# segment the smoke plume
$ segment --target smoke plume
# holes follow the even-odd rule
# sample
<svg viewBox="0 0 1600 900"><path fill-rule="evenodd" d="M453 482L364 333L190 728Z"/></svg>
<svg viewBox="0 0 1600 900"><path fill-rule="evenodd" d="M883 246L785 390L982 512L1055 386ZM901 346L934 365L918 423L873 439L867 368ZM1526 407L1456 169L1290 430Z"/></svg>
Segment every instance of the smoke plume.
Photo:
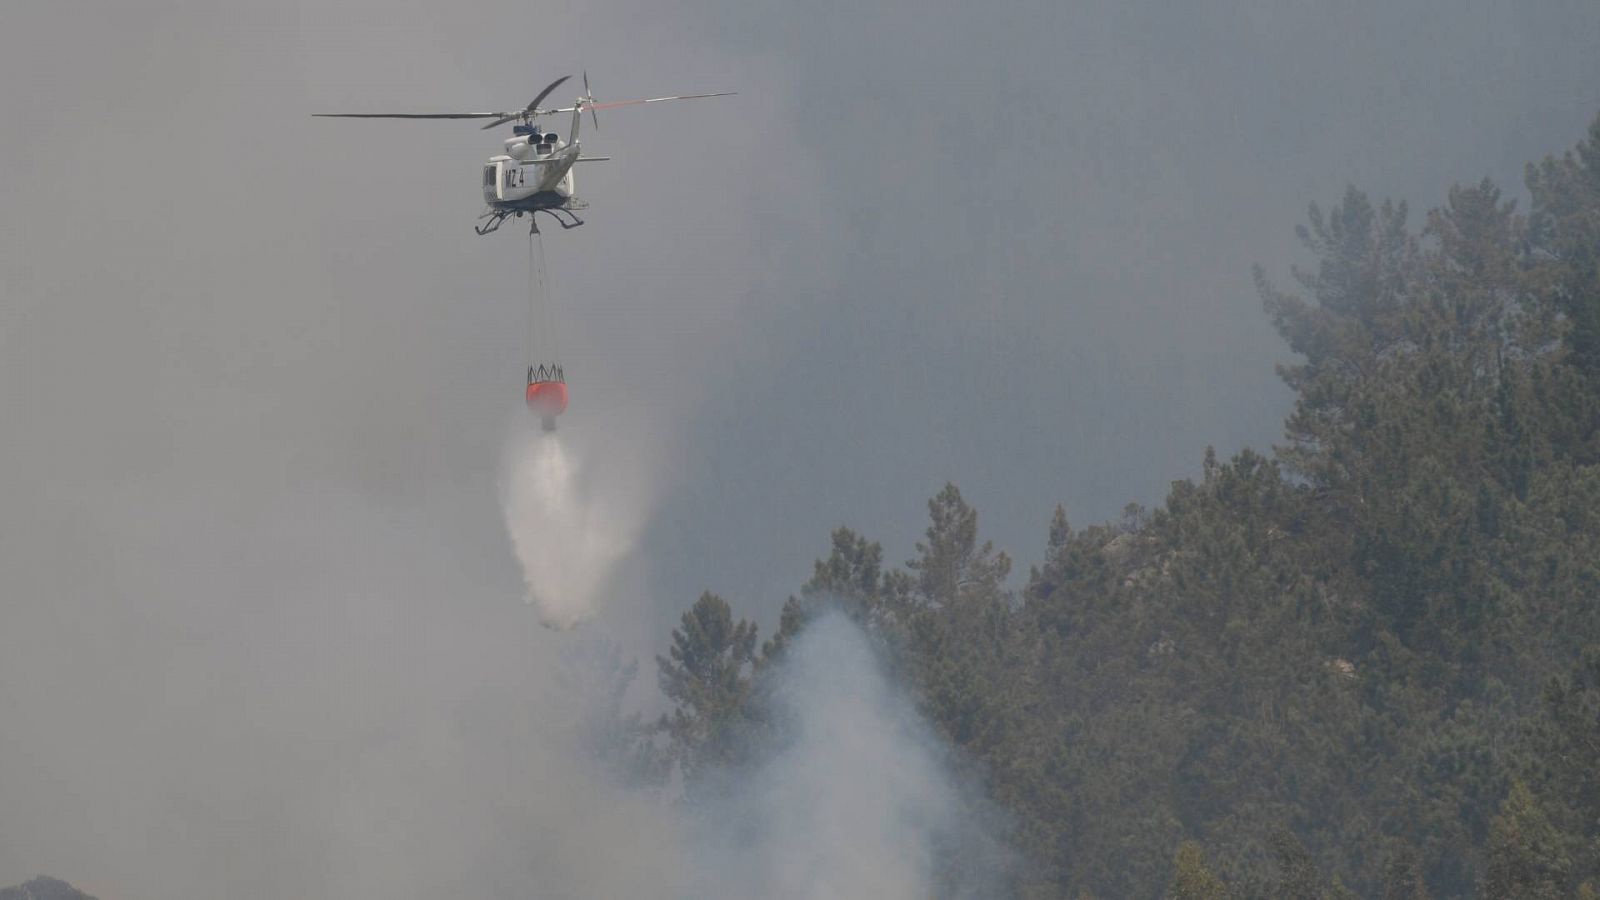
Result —
<svg viewBox="0 0 1600 900"><path fill-rule="evenodd" d="M694 869L706 879L691 894L714 897L766 896L802 900L847 897L1003 896L1008 857L992 834L993 818L976 791L965 789L948 762L940 740L924 725L906 695L890 680L861 631L843 614L829 613L808 626L777 673L771 696L781 737L775 752L753 772L732 773L721 803L706 810L699 821L701 857Z"/></svg>

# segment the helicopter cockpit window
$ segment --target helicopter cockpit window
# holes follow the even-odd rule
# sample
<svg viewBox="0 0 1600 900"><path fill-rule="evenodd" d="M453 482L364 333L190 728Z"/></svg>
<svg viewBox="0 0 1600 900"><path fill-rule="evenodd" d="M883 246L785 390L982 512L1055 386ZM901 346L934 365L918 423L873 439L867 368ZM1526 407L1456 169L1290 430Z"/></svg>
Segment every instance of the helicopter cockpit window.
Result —
<svg viewBox="0 0 1600 900"><path fill-rule="evenodd" d="M484 174L483 183L485 187L493 187L495 183L495 167L491 165L484 167Z"/></svg>

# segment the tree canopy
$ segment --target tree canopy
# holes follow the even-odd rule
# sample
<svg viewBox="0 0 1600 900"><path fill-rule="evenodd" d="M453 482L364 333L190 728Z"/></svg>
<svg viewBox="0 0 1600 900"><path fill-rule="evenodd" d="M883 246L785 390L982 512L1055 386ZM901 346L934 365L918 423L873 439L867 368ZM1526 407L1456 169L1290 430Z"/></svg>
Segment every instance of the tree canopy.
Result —
<svg viewBox="0 0 1600 900"><path fill-rule="evenodd" d="M1578 148L1527 167L1528 212L1488 181L1456 187L1415 225L1405 203L1375 202L1353 187L1297 229L1312 262L1289 273L1292 289L1255 270L1264 310L1297 359L1279 370L1294 396L1281 447L1221 459L1206 449L1199 479L1176 481L1162 504L1112 523L1073 528L1060 508L1045 529L1042 561L1013 586L1011 557L981 538L978 512L949 484L930 501L923 539L901 569L885 564L880 544L842 527L758 654L755 629L709 592L683 618L659 677L673 710L660 724L688 781L759 746L761 675L821 608L839 608L861 625L914 689L924 715L1015 824L1009 837L1027 864L1015 892L1030 897L1310 898L1594 897L1600 873L1600 117Z"/></svg>

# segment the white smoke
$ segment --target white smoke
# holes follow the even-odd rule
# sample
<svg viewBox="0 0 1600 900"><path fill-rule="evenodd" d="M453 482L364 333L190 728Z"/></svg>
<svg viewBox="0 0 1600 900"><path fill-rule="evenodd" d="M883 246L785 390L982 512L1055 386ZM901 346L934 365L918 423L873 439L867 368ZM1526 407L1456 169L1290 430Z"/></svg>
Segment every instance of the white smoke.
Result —
<svg viewBox="0 0 1600 900"><path fill-rule="evenodd" d="M549 800L532 822L535 882L564 896L596 897L631 891L666 897L899 898L994 895L1005 861L983 821L984 804L958 783L938 737L921 721L910 698L892 681L859 628L843 615L829 613L808 624L780 666L760 674L763 709L776 724L776 740L763 748L759 766L707 776L724 787L688 802L663 806L659 789L625 787L596 767L606 752L587 737L596 721L609 727L619 721L615 675L601 666L532 702L540 711L541 774L559 773L541 792ZM528 428L512 434L500 484L507 531L542 623L562 630L593 616L619 561L632 548L646 514L645 485L619 478L609 453L594 454L578 433L542 433ZM610 850L625 833L625 842L653 861L648 867L618 867ZM639 827L622 828L600 809L624 809ZM950 864L951 850L973 859L966 876Z"/></svg>
<svg viewBox="0 0 1600 900"><path fill-rule="evenodd" d="M949 887L943 850L971 811L928 731L848 621L818 619L791 646L786 663L761 675L780 708L778 739L762 766L728 775L732 790L710 807L678 801L676 786L646 787L626 775L626 740L640 736L626 699L625 659L648 648L588 650L601 628L559 633L529 626L527 610L503 602L504 581L465 564L458 546L498 541L500 524L481 516L484 491L460 496L477 520L442 515L436 505L375 505L361 497L319 490L220 507L211 484L189 490L82 496L114 541L37 548L60 559L47 570L60 582L20 592L0 641L0 681L19 686L38 678L78 696L105 695L93 715L44 691L9 695L4 743L28 775L0 780L9 815L0 824L0 887L45 872L94 886L96 896L125 898L418 897L910 897ZM545 620L573 621L616 590L650 495L641 471L613 458L639 443L608 437L591 453L591 433L519 434L509 445L501 485L506 521ZM210 527L219 507L248 526L237 532ZM102 664L87 668L60 647L82 647ZM0 560L19 561L18 544L0 543ZM178 527L140 530L152 515ZM58 597L68 597L78 614L61 617ZM653 681L647 661L633 683ZM472 522L444 533L441 522Z"/></svg>
<svg viewBox="0 0 1600 900"><path fill-rule="evenodd" d="M559 434L533 430L525 425L509 439L501 478L501 503L510 542L522 568L530 603L536 606L543 625L566 630L594 614L599 593L614 565L632 548L643 516L640 491L620 489L617 481L605 482L616 489L607 491L601 483L585 480L588 474L567 451Z"/></svg>
<svg viewBox="0 0 1600 900"><path fill-rule="evenodd" d="M867 897L890 900L944 896L1000 896L1007 857L988 830L986 807L974 792L964 790L946 762L943 744L919 718L909 699L890 681L861 631L843 614L830 613L808 625L777 674L773 698L784 741L775 755L752 772L736 773L722 807L712 806L699 824L703 857L694 868L715 878L690 893L707 897L763 896L798 900ZM963 856L961 866L951 864L955 854Z"/></svg>
<svg viewBox="0 0 1600 900"><path fill-rule="evenodd" d="M951 770L942 741L921 721L912 703L883 670L862 632L843 615L830 614L812 622L794 643L783 665L765 673L777 739L755 766L713 775L726 789L675 800L676 788L634 784L624 760L630 739L617 727L627 719L617 704L628 675L616 645L593 631L585 637L547 635L542 644L544 681L526 695L527 728L515 745L523 755L523 774L503 773L513 790L496 802L478 793L468 798L431 798L460 814L478 803L526 854L521 878L501 860L491 867L502 881L493 895L595 898L652 896L680 900L740 900L751 897L803 900L1005 897L1008 857L993 838L988 808ZM429 881L409 866L398 866L413 887ZM502 733L521 715L492 729Z"/></svg>

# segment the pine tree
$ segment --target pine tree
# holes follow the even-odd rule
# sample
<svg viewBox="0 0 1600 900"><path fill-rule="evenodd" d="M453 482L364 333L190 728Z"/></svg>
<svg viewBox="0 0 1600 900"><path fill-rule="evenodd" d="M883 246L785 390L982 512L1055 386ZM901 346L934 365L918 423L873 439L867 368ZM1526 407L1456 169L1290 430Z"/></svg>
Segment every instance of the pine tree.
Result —
<svg viewBox="0 0 1600 900"><path fill-rule="evenodd" d="M1272 836L1270 843L1278 865L1279 875L1272 896L1281 900L1343 900L1353 895L1336 879L1329 879L1321 873L1307 848L1293 833L1285 829L1281 829Z"/></svg>
<svg viewBox="0 0 1600 900"><path fill-rule="evenodd" d="M1298 228L1300 239L1319 259L1317 271L1294 270L1295 279L1313 296L1314 304L1272 287L1258 266L1255 276L1266 310L1292 350L1306 358L1303 364L1279 367L1280 376L1297 394L1295 409L1285 424L1290 444L1279 452L1285 461L1316 484L1336 489L1359 479L1358 460L1347 455L1360 448L1348 435L1378 412L1373 399L1367 396L1370 375L1407 339L1403 312L1414 288L1418 244L1406 230L1407 209L1403 204L1374 207L1366 196L1352 187L1326 216L1315 203L1309 210L1310 225Z"/></svg>
<svg viewBox="0 0 1600 900"><path fill-rule="evenodd" d="M1206 865L1203 852L1199 845L1191 841L1181 843L1174 858L1172 879L1166 894L1167 900L1227 900L1230 896L1225 884Z"/></svg>
<svg viewBox="0 0 1600 900"><path fill-rule="evenodd" d="M945 729L955 743L979 755L1002 740L1006 708L1015 697L1005 695L1001 673L1010 644L1011 609L1002 585L1011 565L1008 556L996 552L990 542L978 545L977 515L953 484L949 484L928 504L931 521L925 540L916 545L920 556L906 564L914 574L914 603L910 632L917 677L923 689L927 714Z"/></svg>
<svg viewBox="0 0 1600 900"><path fill-rule="evenodd" d="M1393 851L1384 868L1382 900L1429 900L1430 896L1423 874L1419 857L1413 849L1402 846Z"/></svg>
<svg viewBox="0 0 1600 900"><path fill-rule="evenodd" d="M907 564L916 575L916 590L925 605L939 607L958 602L965 598L993 598L1010 572L1010 558L1004 553L995 551L991 542L977 543L977 513L964 500L954 484L946 484L942 491L928 503L931 523L926 532L926 540L915 545L920 556Z"/></svg>
<svg viewBox="0 0 1600 900"><path fill-rule="evenodd" d="M1525 775L1560 833L1565 855L1571 856L1579 877L1600 879L1600 642L1587 648L1569 673L1550 679L1544 692L1542 713L1530 725Z"/></svg>
<svg viewBox="0 0 1600 900"><path fill-rule="evenodd" d="M742 737L736 727L750 689L750 679L744 670L753 662L757 631L755 624L740 620L736 622L726 601L707 591L682 618L680 628L673 630L669 658L656 657L661 692L675 705L670 715L664 715L657 727L668 735L686 776L692 779L710 764L726 764L736 758Z"/></svg>
<svg viewBox="0 0 1600 900"><path fill-rule="evenodd" d="M1570 864L1562 851L1560 836L1540 809L1525 785L1518 780L1513 785L1491 827L1488 844L1488 863L1478 896L1483 900L1553 900L1570 896L1571 892L1567 883Z"/></svg>
<svg viewBox="0 0 1600 900"><path fill-rule="evenodd" d="M780 659L788 644L812 618L825 609L839 609L880 642L898 646L908 614L909 580L903 572L884 572L882 565L882 546L842 526L832 532L830 556L815 561L812 578L802 587L799 595L788 597L781 611L779 625L772 638L763 645L761 663L767 665Z"/></svg>
<svg viewBox="0 0 1600 900"><path fill-rule="evenodd" d="M1571 362L1590 384L1591 392L1600 391L1600 219L1595 212L1600 209L1600 115L1591 124L1586 140L1560 158L1551 157L1527 167L1526 181L1533 198L1533 236L1536 248L1558 263L1558 307L1570 326L1566 336Z"/></svg>

